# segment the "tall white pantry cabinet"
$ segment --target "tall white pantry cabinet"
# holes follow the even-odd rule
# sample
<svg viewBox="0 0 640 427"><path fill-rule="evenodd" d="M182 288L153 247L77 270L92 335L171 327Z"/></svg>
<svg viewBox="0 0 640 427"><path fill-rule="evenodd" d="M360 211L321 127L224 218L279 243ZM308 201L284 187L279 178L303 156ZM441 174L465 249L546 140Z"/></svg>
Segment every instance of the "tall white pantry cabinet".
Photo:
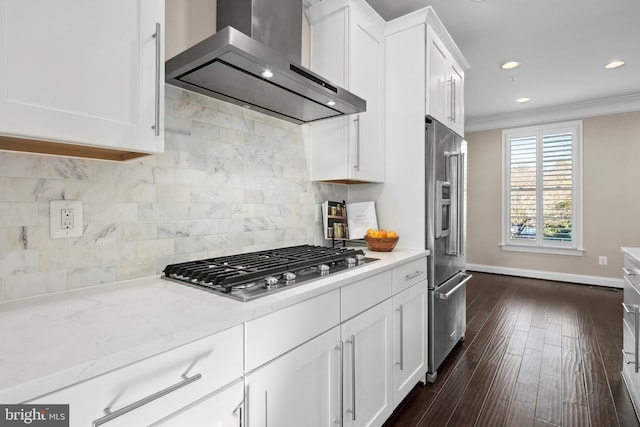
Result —
<svg viewBox="0 0 640 427"><path fill-rule="evenodd" d="M122 160L162 152L164 148L164 0L103 0L87 2L80 0L46 1L0 0L0 43L2 50L0 57L0 149Z"/></svg>
<svg viewBox="0 0 640 427"><path fill-rule="evenodd" d="M383 186L351 186L349 190L349 202L372 200L376 201L376 212L379 223L396 230L401 237L397 247L424 247L426 235L425 188L425 116L430 115L460 135L464 136L464 73L469 69L469 65L431 6L387 22L385 30L385 89L384 102L386 147L385 154L385 180Z"/></svg>

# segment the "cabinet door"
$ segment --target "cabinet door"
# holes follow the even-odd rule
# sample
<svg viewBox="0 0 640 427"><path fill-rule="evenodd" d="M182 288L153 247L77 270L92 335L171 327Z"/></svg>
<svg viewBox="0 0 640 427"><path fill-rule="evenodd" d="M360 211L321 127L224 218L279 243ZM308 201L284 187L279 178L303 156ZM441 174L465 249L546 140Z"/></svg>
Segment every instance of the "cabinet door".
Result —
<svg viewBox="0 0 640 427"><path fill-rule="evenodd" d="M154 38L157 23L164 24L164 0L101 0L88 2L81 0L62 0L53 2L45 0L0 0L0 45L4 46L0 59L0 134L10 136L147 153L161 152L164 146L162 124L156 122L156 110L162 122L164 91L164 69L162 29L159 39ZM152 127L158 125L159 136Z"/></svg>
<svg viewBox="0 0 640 427"><path fill-rule="evenodd" d="M427 90L426 99L426 114L431 116L445 125L449 126L450 116L449 99L451 88L449 77L448 53L435 34L431 27L427 27L427 79L426 86Z"/></svg>
<svg viewBox="0 0 640 427"><path fill-rule="evenodd" d="M381 425L392 413L391 365L392 345L391 339L392 317L392 303L389 299L342 324L342 338L344 342L344 353L343 426L358 426Z"/></svg>
<svg viewBox="0 0 640 427"><path fill-rule="evenodd" d="M322 16L313 20L311 27L311 69L338 86L346 87L348 83L347 48L349 21L348 8L344 7L335 11L323 12ZM311 147L312 151L311 180L338 180L347 178L350 171L349 164L349 117L339 117L321 121L311 124ZM325 7L324 3L317 7Z"/></svg>
<svg viewBox="0 0 640 427"><path fill-rule="evenodd" d="M367 111L350 118L350 166L355 179L374 182L382 182L384 178L384 158L382 102L383 90L383 39L382 26L376 25L375 21L368 17L358 8L352 8L352 14L349 53L350 79L349 90L367 101Z"/></svg>
<svg viewBox="0 0 640 427"><path fill-rule="evenodd" d="M400 403L427 371L426 356L426 300L427 282L423 281L393 297L394 316L393 321L393 347L394 351L393 356L394 360L393 383L394 406Z"/></svg>
<svg viewBox="0 0 640 427"><path fill-rule="evenodd" d="M155 423L151 424L152 427L215 427L219 426L234 427L242 427L243 400L244 398L244 384L241 379L225 389L209 395L198 401Z"/></svg>
<svg viewBox="0 0 640 427"><path fill-rule="evenodd" d="M382 107L384 62L383 35L384 21L362 0L341 1L332 0L322 2L306 11L311 23L311 69L336 84L342 86L367 101L367 111L360 114L321 121L312 124L312 180L331 181L351 180L355 181L382 182L384 178L384 164L383 111Z"/></svg>
<svg viewBox="0 0 640 427"><path fill-rule="evenodd" d="M334 328L258 369L246 376L246 390L247 426L252 427L276 426L281 427L309 427L332 426L340 417L340 375L341 352L339 327Z"/></svg>

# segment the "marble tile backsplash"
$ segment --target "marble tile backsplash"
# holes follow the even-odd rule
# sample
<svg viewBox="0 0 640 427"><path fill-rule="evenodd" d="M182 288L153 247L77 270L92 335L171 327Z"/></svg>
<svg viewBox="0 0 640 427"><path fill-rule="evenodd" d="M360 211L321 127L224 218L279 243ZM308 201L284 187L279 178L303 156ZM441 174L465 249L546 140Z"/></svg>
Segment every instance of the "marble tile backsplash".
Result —
<svg viewBox="0 0 640 427"><path fill-rule="evenodd" d="M9 152L0 152L0 301L160 274L166 264L211 256L306 243L322 244L322 226L316 219L322 201L329 199L342 200L348 198L345 185L312 183L309 179L308 129L171 86L166 86L165 153L121 163ZM82 238L50 239L49 234L49 200L74 199L83 201L84 229Z"/></svg>

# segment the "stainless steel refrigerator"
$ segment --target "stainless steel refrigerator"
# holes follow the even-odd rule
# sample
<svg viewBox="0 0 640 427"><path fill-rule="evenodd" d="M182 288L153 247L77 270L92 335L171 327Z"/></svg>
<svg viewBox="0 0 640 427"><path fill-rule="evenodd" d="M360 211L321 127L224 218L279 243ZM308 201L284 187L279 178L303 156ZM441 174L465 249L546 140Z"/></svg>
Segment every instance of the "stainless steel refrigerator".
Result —
<svg viewBox="0 0 640 427"><path fill-rule="evenodd" d="M466 211L466 159L467 143L458 135L434 119L427 117L425 127L426 137L426 246L431 252L428 262L428 381L435 382L438 369L447 356L459 341L464 339L466 328L466 283L472 277L466 273L465 245Z"/></svg>

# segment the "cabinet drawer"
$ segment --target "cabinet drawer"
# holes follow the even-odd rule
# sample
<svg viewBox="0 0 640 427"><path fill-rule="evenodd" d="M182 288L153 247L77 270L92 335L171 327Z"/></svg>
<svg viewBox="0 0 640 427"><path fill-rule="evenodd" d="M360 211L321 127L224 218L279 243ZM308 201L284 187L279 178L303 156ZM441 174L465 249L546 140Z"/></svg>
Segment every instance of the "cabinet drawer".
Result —
<svg viewBox="0 0 640 427"><path fill-rule="evenodd" d="M427 258L424 257L394 268L393 273L393 293L394 295L426 279L427 277Z"/></svg>
<svg viewBox="0 0 640 427"><path fill-rule="evenodd" d="M172 413L207 395L242 376L243 335L242 324L235 327L203 339L182 346L102 375L37 398L27 403L58 404L70 404L70 427L102 425L106 413L119 414L123 408L136 407L103 424L110 427L116 426L147 425Z"/></svg>
<svg viewBox="0 0 640 427"><path fill-rule="evenodd" d="M636 289L640 289L640 264L627 255L625 253L624 260L624 267L625 277L633 284Z"/></svg>
<svg viewBox="0 0 640 427"><path fill-rule="evenodd" d="M387 271L341 288L341 320L344 321L391 297L392 293L392 271Z"/></svg>
<svg viewBox="0 0 640 427"><path fill-rule="evenodd" d="M293 348L317 336L335 326L340 322L340 291L337 289L330 292L245 323L246 331L246 362L245 370L249 372Z"/></svg>
<svg viewBox="0 0 640 427"><path fill-rule="evenodd" d="M635 310L640 307L640 292L631 283L627 275L625 276L624 285L624 294L623 298L625 306L623 312L624 323L634 337L636 336L636 318Z"/></svg>
<svg viewBox="0 0 640 427"><path fill-rule="evenodd" d="M242 404L244 400L244 381L240 378L236 382L222 390L215 392L196 402L178 411L150 426L151 427L189 427L212 426L227 426L234 427L241 426L242 413L243 409Z"/></svg>

